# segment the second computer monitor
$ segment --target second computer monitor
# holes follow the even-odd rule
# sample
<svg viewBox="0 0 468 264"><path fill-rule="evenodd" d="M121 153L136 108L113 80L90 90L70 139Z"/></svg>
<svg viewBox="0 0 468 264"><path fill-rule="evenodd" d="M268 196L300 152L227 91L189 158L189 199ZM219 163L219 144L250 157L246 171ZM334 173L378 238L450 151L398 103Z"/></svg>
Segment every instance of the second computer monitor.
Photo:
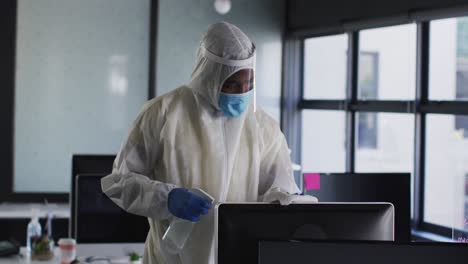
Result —
<svg viewBox="0 0 468 264"><path fill-rule="evenodd" d="M143 243L146 239L149 228L149 224L147 218L129 213L123 210L103 193L101 187L101 178L105 175L85 174L76 176L76 189L73 193L75 197L75 217L73 220L75 229L74 231L75 237L78 243Z"/></svg>
<svg viewBox="0 0 468 264"><path fill-rule="evenodd" d="M360 240L392 241L394 237L394 216L393 205L386 203L328 203L306 204L294 204L287 206L276 204L243 203L245 204L220 204L217 209L217 258L219 264L244 263L242 264L258 263L258 242L264 240L307 240L311 239Z"/></svg>
<svg viewBox="0 0 468 264"><path fill-rule="evenodd" d="M323 173L319 174L315 173L303 173L304 185L304 190L306 194L316 196L320 202L388 202L393 204L395 208L395 241L406 243L410 242L410 180L411 182L410 173Z"/></svg>

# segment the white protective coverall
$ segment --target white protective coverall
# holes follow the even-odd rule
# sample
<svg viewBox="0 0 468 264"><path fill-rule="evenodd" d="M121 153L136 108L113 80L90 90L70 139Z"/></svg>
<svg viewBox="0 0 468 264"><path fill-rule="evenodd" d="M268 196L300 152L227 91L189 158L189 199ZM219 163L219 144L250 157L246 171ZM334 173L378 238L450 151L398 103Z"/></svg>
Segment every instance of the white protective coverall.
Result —
<svg viewBox="0 0 468 264"><path fill-rule="evenodd" d="M222 84L227 78L241 69L255 69L255 46L243 32L232 24L223 22L211 25L202 40L197 59L190 83L146 103L136 120L114 163L112 174L102 179L102 189L115 203L128 212L148 217L150 228L145 247L144 263L193 264L215 263L214 215L212 210L197 222L183 250L177 255L170 255L161 248L162 237L173 216L169 213L167 205L168 193L175 187L194 188L201 188L215 198L215 202L255 202L262 201L269 190L278 189L291 194L300 192L294 181L288 147L285 138L276 122L261 109L255 110L255 96L241 117L235 118L224 117L218 106L218 99Z"/></svg>

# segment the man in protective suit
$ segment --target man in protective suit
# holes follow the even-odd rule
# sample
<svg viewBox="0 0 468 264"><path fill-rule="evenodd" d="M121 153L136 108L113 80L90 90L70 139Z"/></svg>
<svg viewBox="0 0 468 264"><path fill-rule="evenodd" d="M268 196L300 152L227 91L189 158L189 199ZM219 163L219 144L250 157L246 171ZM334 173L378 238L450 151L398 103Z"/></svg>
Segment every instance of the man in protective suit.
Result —
<svg viewBox="0 0 468 264"><path fill-rule="evenodd" d="M170 92L147 102L138 116L114 163L112 174L102 179L102 189L113 201L128 212L148 217L150 226L145 248L144 263L193 264L215 264L214 240L214 215L209 202L190 192L188 188L199 188L214 197L216 203L229 202L271 202L271 191L293 194L300 192L294 181L288 147L285 138L276 122L261 109L255 106L255 69L256 47L237 26L224 22L211 25L202 40L197 55L196 65L189 83ZM196 222L183 250L177 254L170 254L161 245L163 235L174 216Z"/></svg>

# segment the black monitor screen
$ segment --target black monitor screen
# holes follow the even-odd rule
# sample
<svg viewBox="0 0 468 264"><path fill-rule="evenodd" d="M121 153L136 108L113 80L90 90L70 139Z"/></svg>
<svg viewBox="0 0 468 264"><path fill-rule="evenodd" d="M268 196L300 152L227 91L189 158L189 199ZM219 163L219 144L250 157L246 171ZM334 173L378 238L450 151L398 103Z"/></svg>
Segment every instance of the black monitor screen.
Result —
<svg viewBox="0 0 468 264"><path fill-rule="evenodd" d="M85 174L90 175L107 175L111 173L112 169L113 163L116 157L115 155L96 155L74 154L72 160L71 188L70 195L71 218L72 220L69 225L69 233L70 237L76 237L75 230L76 232L75 222L76 204L75 200L76 182L76 176Z"/></svg>
<svg viewBox="0 0 468 264"><path fill-rule="evenodd" d="M76 237L78 242L83 243L123 243L144 242L148 232L148 222L147 218L128 213L119 207L102 192L100 180L103 176L83 175L78 175L76 187L77 187L76 193L77 197L76 202L77 204L76 208L77 212L76 216Z"/></svg>

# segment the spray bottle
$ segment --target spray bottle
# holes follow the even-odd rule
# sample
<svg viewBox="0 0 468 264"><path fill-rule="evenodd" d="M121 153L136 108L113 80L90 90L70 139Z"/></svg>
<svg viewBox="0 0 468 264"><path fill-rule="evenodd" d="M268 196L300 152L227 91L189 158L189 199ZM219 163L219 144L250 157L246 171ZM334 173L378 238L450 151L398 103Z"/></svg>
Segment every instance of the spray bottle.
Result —
<svg viewBox="0 0 468 264"><path fill-rule="evenodd" d="M37 209L32 209L31 212L31 220L28 225L27 228L27 237L26 244L27 242L26 248L28 253L31 253L31 251L35 241L38 241L40 238L42 233L42 229L40 224L39 221L39 217L38 215L39 213Z"/></svg>
<svg viewBox="0 0 468 264"><path fill-rule="evenodd" d="M183 219L175 217L171 222L164 235L162 239L162 247L168 252L172 254L177 254L183 249L188 238L191 233L193 228L196 223ZM208 201L212 204L214 202L214 198L202 190L197 188L195 189L190 189L189 191L194 194Z"/></svg>

